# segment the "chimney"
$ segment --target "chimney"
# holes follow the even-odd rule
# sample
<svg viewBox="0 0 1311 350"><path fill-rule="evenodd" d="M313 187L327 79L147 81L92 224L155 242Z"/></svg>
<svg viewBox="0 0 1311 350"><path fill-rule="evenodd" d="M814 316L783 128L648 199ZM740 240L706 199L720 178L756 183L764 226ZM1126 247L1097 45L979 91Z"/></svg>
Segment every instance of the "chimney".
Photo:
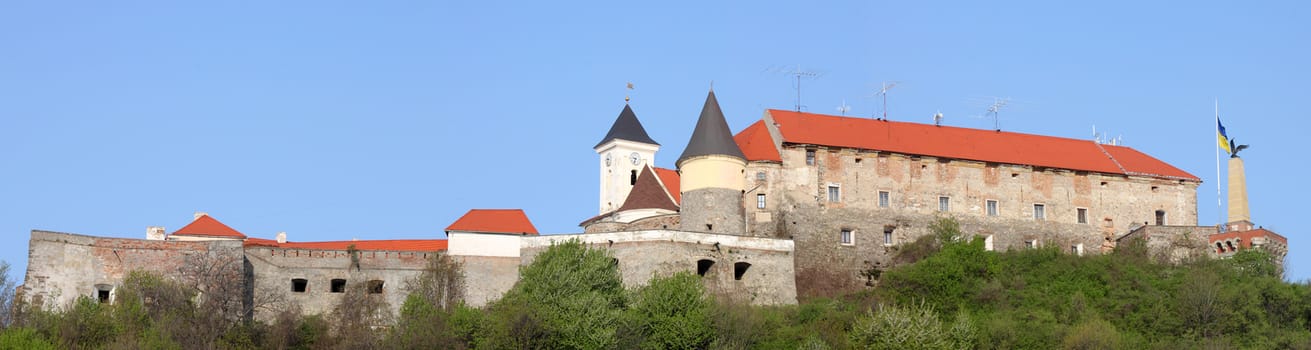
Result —
<svg viewBox="0 0 1311 350"><path fill-rule="evenodd" d="M148 226L146 234L146 240L165 240L165 228L162 226Z"/></svg>
<svg viewBox="0 0 1311 350"><path fill-rule="evenodd" d="M276 236L276 240L278 244L286 243L287 239L287 237L286 232L278 232Z"/></svg>
<svg viewBox="0 0 1311 350"><path fill-rule="evenodd" d="M194 214L193 221L200 218L200 217L209 215L205 212L201 211L196 211Z"/></svg>

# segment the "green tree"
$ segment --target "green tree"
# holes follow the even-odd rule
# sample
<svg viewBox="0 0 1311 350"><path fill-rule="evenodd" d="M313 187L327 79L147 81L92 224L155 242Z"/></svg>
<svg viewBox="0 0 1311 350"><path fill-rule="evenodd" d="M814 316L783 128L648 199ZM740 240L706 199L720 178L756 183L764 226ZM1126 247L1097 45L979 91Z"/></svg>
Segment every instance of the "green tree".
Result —
<svg viewBox="0 0 1311 350"><path fill-rule="evenodd" d="M628 311L629 326L637 332L642 340L639 345L642 349L697 349L704 348L713 340L714 326L712 317L713 307L711 301L707 298L700 277L688 272L680 272L670 276L654 278L645 286L637 290Z"/></svg>
<svg viewBox="0 0 1311 350"><path fill-rule="evenodd" d="M490 306L491 314L488 327L479 338L479 348L552 348L592 349L611 348L617 345L616 332L626 300L621 278L613 259L606 251L587 247L576 239L555 244L538 254L532 263L520 269L520 280L499 300Z"/></svg>

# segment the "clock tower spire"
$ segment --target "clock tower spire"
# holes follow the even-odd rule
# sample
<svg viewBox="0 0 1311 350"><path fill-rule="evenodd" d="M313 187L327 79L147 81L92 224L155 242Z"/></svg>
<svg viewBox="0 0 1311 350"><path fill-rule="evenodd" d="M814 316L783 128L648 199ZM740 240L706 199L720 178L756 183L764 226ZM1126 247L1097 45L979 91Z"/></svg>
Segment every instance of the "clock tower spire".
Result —
<svg viewBox="0 0 1311 350"><path fill-rule="evenodd" d="M660 144L650 138L630 106L626 103L623 109L605 136L594 148L599 158L600 182L599 215L616 210L621 207L635 183L639 173L645 164L654 164L655 153L659 150Z"/></svg>

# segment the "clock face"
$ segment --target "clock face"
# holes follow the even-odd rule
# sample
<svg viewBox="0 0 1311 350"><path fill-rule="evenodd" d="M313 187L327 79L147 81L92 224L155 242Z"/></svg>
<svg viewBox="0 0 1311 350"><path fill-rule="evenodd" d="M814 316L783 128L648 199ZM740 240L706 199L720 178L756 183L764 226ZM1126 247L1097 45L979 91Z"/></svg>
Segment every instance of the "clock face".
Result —
<svg viewBox="0 0 1311 350"><path fill-rule="evenodd" d="M604 161L606 166L610 166L612 164L613 154L611 153L606 153Z"/></svg>
<svg viewBox="0 0 1311 350"><path fill-rule="evenodd" d="M634 152L630 154L630 160L633 165L638 165L641 160L640 156L638 153Z"/></svg>

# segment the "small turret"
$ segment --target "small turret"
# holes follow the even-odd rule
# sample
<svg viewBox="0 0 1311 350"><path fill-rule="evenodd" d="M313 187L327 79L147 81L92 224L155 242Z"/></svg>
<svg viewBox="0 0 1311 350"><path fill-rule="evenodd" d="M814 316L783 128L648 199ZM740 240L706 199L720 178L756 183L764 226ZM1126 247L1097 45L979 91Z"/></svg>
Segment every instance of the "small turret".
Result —
<svg viewBox="0 0 1311 350"><path fill-rule="evenodd" d="M682 202L680 208L680 225L682 230L691 231L741 235L745 233L743 202L744 178L746 159L734 139L712 89L708 95L689 143L676 163L681 174L680 185L682 192Z"/></svg>

